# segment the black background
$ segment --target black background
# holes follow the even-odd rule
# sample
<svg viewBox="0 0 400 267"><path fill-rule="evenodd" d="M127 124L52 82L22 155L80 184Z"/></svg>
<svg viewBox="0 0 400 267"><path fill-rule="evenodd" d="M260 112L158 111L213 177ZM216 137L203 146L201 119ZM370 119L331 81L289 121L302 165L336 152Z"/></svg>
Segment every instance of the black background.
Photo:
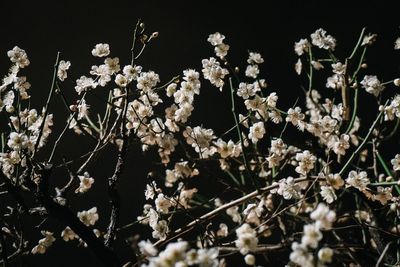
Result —
<svg viewBox="0 0 400 267"><path fill-rule="evenodd" d="M4 75L10 65L6 54L15 44L27 51L31 64L24 72L31 83L32 106L38 108L44 105L51 81L52 67L58 50L62 53L62 59L70 60L72 64L69 74L71 80L67 81L64 89L71 101L78 98L74 96L73 81L82 75L88 75L91 65L100 64L90 53L95 44L102 42L110 43L111 55L120 57L121 65L129 64L131 40L134 26L139 18L144 21L149 32L158 31L160 36L148 47L139 63L146 70L150 69L159 73L162 81L166 81L187 68L201 69L201 59L211 57L214 51L206 40L209 34L218 31L226 36L226 43L231 46L228 58L233 65L245 66L248 50L260 52L266 60L261 70L272 90L278 92L282 109L286 109L294 103L296 97L303 94L299 86L301 81L292 69L297 57L292 50L294 42L307 36L321 26L338 40L337 51L339 56L349 55L363 26L367 26L367 32L378 33L378 42L370 50L367 59L370 65L370 75L376 71L384 81L399 75L399 52L393 50L394 40L400 35L398 9L396 5L375 1L346 2L330 1L281 1L277 4L269 1L119 1L103 1L0 1L0 71ZM129 167L119 187L123 203L121 224L128 223L138 215L144 202L143 191L152 158L140 156L139 150L132 150L129 157ZM196 109L193 119L194 125L202 124L220 133L231 124L228 92L221 93L203 81L202 94L196 101ZM44 255L28 257L21 263L25 266L91 266L98 263L87 249L77 249L71 244L64 245L60 240ZM101 190L97 189L71 202L77 211L97 205L104 214L99 221L98 227L105 227L108 205ZM62 146L61 154L70 158L83 152L94 144L69 134ZM99 158L96 166L92 166L91 172L95 173L96 187L105 186L106 178L110 173L111 154L106 154ZM57 118L64 122L66 114L61 102L56 100L51 106L57 125ZM64 226L50 220L42 228L55 231L57 239ZM55 184L64 183L66 179L61 172L59 176L53 177ZM129 250L123 248L118 252L124 259L128 259ZM28 231L34 241L40 237L32 231ZM368 105L361 103L362 111L368 111ZM55 127L55 137L60 128Z"/></svg>

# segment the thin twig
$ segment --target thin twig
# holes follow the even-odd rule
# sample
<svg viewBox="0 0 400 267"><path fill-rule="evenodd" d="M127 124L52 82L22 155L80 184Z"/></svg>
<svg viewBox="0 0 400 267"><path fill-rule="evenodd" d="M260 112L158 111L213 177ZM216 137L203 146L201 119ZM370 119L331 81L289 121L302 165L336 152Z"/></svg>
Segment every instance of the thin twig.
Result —
<svg viewBox="0 0 400 267"><path fill-rule="evenodd" d="M53 76L51 85L50 90L47 101L45 105L45 108L43 116L43 120L42 120L39 132L38 138L37 138L32 157L33 158L36 153L40 143L40 139L41 139L46 122L47 116L48 115L50 102L52 98L54 93L55 85L57 77L57 74L59 62L60 52L57 52L56 60L54 65Z"/></svg>
<svg viewBox="0 0 400 267"><path fill-rule="evenodd" d="M379 121L382 115L383 115L384 109L381 110L383 111L380 111L377 117L371 126L366 136L365 136L363 141L351 155L338 174L342 176L343 174L352 162L357 154L358 154L367 142L373 131L375 127ZM384 106L385 107L386 107L389 101L387 100Z"/></svg>

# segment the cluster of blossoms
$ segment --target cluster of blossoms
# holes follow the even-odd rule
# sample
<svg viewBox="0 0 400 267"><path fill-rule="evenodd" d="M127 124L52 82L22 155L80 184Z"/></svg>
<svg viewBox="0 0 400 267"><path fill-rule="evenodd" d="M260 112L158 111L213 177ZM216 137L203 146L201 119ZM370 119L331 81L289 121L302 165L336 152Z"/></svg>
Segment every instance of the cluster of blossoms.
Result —
<svg viewBox="0 0 400 267"><path fill-rule="evenodd" d="M136 57L132 47L132 60L125 65L124 60L111 56L110 46L105 43L96 44L90 53L102 63L90 67L89 74L80 76L74 84L77 99L69 104L63 93L63 83L68 81L71 62L61 59L55 72L58 79L53 88L62 96L69 115L63 132L55 143L48 161L37 163L36 151L45 145L52 131L53 119L46 106L40 113L28 104L30 84L25 77L19 75L20 69L29 65L29 60L24 50L16 47L8 52L12 66L0 85L0 112L8 113L10 130L3 137L0 165L6 183L13 188L32 192L39 206L29 210L41 214L56 207L69 208L67 191L71 188L80 196L99 184L88 171L88 167L106 146L115 146L117 161L113 175L108 180L108 190L112 212L106 233L94 228L99 219L97 207L78 211L77 217L65 224L60 237L65 241L79 240L79 245L90 247L90 239L81 234L86 229L104 242L107 250L114 240L119 222L115 215L119 212L117 185L127 161L128 148L138 143L143 153L155 153L158 161L149 173L144 194L146 202L137 221L121 228L134 226L137 222L149 228L149 236L142 235L132 243L140 266L225 266L224 251L240 254L247 265L255 265L258 253L290 253L288 266L326 266L337 261L332 256L337 254L344 263L354 264L357 260L332 247L338 242L361 242L372 251L380 252L384 249L373 239L369 245L364 240L335 233L331 235L333 224L356 220L364 235L363 225L377 227L379 214L385 213L384 220L388 227L384 232L396 237L400 230L398 220L400 209L398 172L400 168L400 154L394 155L389 169L381 152L381 144L396 132L400 119L400 94L382 104L383 90L390 91L389 83L400 87L400 78L386 83L365 72L364 57L366 49L377 39L375 34L362 35L352 55L344 60L335 57L336 39L321 28L312 33L309 40L304 38L295 43L294 50L299 57L295 67L297 74L306 74L309 80L304 107L298 104L281 109L278 103L278 94L269 89L265 80L260 78L260 64L265 63L262 55L256 52L249 52L246 69L232 68L228 58L229 45L225 44L225 36L219 32L209 35L208 42L213 46L215 55L202 61L202 71L189 68L163 85L158 73L136 64L147 43L156 37L156 32L148 37L139 23L140 34L136 36L143 48ZM75 170L75 162L64 161L58 165L66 169L71 179L64 188L55 187L56 197L43 188L42 167L54 162L53 155L61 138L68 129L72 129L76 134L94 139L97 144L94 149L80 158L84 162ZM194 124L191 117L195 110L195 99L202 90L202 79L207 80L223 94L230 94L234 125L222 134L204 124ZM365 94L378 102L377 117L371 126L365 125L357 106L360 88ZM95 93L108 95L105 112L97 115L97 120L93 119L89 95ZM51 231L42 231L43 237L30 251L34 254L46 252L56 240ZM313 79L313 72L326 69L328 74L320 85ZM359 48L364 49L355 69L351 60ZM293 140L285 131L294 131L305 139ZM342 207L342 197L356 200L349 202L349 211ZM315 57L314 49L321 49L329 58ZM186 238L184 234L194 229L192 242L178 238ZM392 133L387 132L393 120L398 120ZM28 170L32 177L19 179L23 172ZM368 205L382 205L372 212ZM303 229L301 239L297 235L296 230ZM358 135L366 129L367 133L363 138ZM280 242L269 247L275 241L280 235ZM46 201L53 201L52 206L46 206ZM400 41L396 40L396 47L400 48ZM355 101L349 104L351 95ZM199 183L205 183L206 191ZM369 204L360 205L361 200ZM318 90L321 86L329 89ZM222 90L229 85L229 90Z"/></svg>
<svg viewBox="0 0 400 267"><path fill-rule="evenodd" d="M332 262L332 259L334 252L331 248L327 247L319 247L319 242L323 239L323 235L322 231L329 231L332 227L332 223L336 221L336 216L335 212L331 210L324 204L320 203L315 210L311 212L310 217L313 221L313 223L304 225L303 231L303 235L300 243L296 242L292 243L292 251L290 255L290 261L295 264L299 266L306 267L312 267L316 266L315 262L318 262L317 265L323 267ZM315 249L317 252L317 261L315 259L313 253Z"/></svg>
<svg viewBox="0 0 400 267"><path fill-rule="evenodd" d="M25 51L16 46L7 53L10 59L10 61L14 63L11 67L8 75L3 78L0 88L0 112L4 109L8 113L9 119L9 125L11 129L6 142L9 149L6 153L4 146L0 155L0 165L3 172L7 177L13 177L16 165L26 166L27 156L33 154L39 149L44 146L48 138L52 131L51 126L53 126L53 114L45 114L44 108L41 113L34 109L29 109L29 103L30 96L27 91L31 86L25 76L19 76L19 70L29 65L29 60ZM27 104L28 108L24 108L22 104Z"/></svg>
<svg viewBox="0 0 400 267"><path fill-rule="evenodd" d="M167 267L180 266L192 266L211 267L215 267L219 266L218 254L218 250L215 248L207 249L203 248L195 249L189 249L189 244L185 241L180 241L168 244L164 250L158 253L157 249L153 246L151 242L142 240L138 245L142 254L149 257L148 263L141 266L150 267L154 267L163 266Z"/></svg>

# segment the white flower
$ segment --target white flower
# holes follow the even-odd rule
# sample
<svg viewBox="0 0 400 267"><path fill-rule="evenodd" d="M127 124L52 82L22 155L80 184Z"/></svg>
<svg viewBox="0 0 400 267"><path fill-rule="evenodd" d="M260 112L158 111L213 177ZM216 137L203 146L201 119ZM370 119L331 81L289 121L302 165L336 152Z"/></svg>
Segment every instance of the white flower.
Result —
<svg viewBox="0 0 400 267"><path fill-rule="evenodd" d="M295 67L295 72L299 75L301 74L302 70L302 62L300 58L299 58L297 62L295 64L294 69Z"/></svg>
<svg viewBox="0 0 400 267"><path fill-rule="evenodd" d="M218 249L214 248L210 248L212 249L199 249L197 252L196 262L194 263L198 264L199 267L218 267Z"/></svg>
<svg viewBox="0 0 400 267"><path fill-rule="evenodd" d="M332 262L333 250L331 248L325 247L326 248L321 248L318 252L318 258L321 262L326 263L330 263Z"/></svg>
<svg viewBox="0 0 400 267"><path fill-rule="evenodd" d="M157 250L152 243L148 240L143 240L138 243L138 245L139 249L142 254L148 257L151 256L156 256L158 252Z"/></svg>
<svg viewBox="0 0 400 267"><path fill-rule="evenodd" d="M206 158L210 156L216 152L216 148L211 146L211 141L215 138L214 133L212 129L207 129L197 126L192 129L192 128L188 126L183 133L183 135L186 139L186 142L194 148L196 152L201 154L203 156L202 157Z"/></svg>
<svg viewBox="0 0 400 267"><path fill-rule="evenodd" d="M331 173L327 175L326 178L327 181L330 186L337 190L341 188L344 184L344 182L340 175L338 174L333 174Z"/></svg>
<svg viewBox="0 0 400 267"><path fill-rule="evenodd" d="M87 226L94 225L99 218L99 216L97 212L97 207L94 207L90 209L86 211L86 210L80 212L79 211L77 215L80 220Z"/></svg>
<svg viewBox="0 0 400 267"><path fill-rule="evenodd" d="M31 250L32 254L38 254L36 253L43 254L44 254L49 247L53 244L56 239L53 237L53 233L51 232L45 231L41 231L41 233L44 237L44 238L39 240L37 245Z"/></svg>
<svg viewBox="0 0 400 267"><path fill-rule="evenodd" d="M98 43L100 44L96 44L96 45L91 52L93 56L98 57L104 57L109 55L110 53L110 49L108 44L104 43Z"/></svg>
<svg viewBox="0 0 400 267"><path fill-rule="evenodd" d="M346 71L347 65L345 64L340 63L342 62L339 62L331 64L332 70L333 68L333 73L341 75L344 75Z"/></svg>
<svg viewBox="0 0 400 267"><path fill-rule="evenodd" d="M171 201L164 196L164 194L160 193L155 200L156 210L162 213L168 213L168 209L172 206Z"/></svg>
<svg viewBox="0 0 400 267"><path fill-rule="evenodd" d="M235 145L233 141L231 140L227 141L229 142L227 143L221 139L218 139L216 143L217 151L220 154L221 158L233 157L237 157L240 155L241 151L241 146L239 145Z"/></svg>
<svg viewBox="0 0 400 267"><path fill-rule="evenodd" d="M16 63L16 64L19 68L23 68L29 65L30 63L30 62L25 51L17 46L16 45L13 49L8 51L7 54L11 61L11 62Z"/></svg>
<svg viewBox="0 0 400 267"><path fill-rule="evenodd" d="M166 89L166 95L169 97L173 96L176 91L177 85L176 83L172 83L168 85Z"/></svg>
<svg viewBox="0 0 400 267"><path fill-rule="evenodd" d="M331 186L321 186L321 190L320 193L324 200L329 204L336 200L337 198L337 197L334 190Z"/></svg>
<svg viewBox="0 0 400 267"><path fill-rule="evenodd" d="M239 223L241 220L241 216L238 210L238 206L233 206L235 207L231 207L226 210L226 214L230 216L233 222Z"/></svg>
<svg viewBox="0 0 400 267"><path fill-rule="evenodd" d="M395 156L396 157L391 160L391 164L393 165L393 170L395 171L399 171L400 169L400 154L396 154Z"/></svg>
<svg viewBox="0 0 400 267"><path fill-rule="evenodd" d="M137 66L127 65L123 68L123 72L125 76L129 81L136 80L137 80L138 77L142 70L142 68L141 66Z"/></svg>
<svg viewBox="0 0 400 267"><path fill-rule="evenodd" d="M217 232L217 236L220 237L224 237L228 236L229 232L228 226L224 223L221 223L219 226L219 228Z"/></svg>
<svg viewBox="0 0 400 267"><path fill-rule="evenodd" d="M260 71L259 72L259 68L258 65L254 64L255 65L248 65L245 71L245 75L248 77L255 78L253 79L257 78L258 75Z"/></svg>
<svg viewBox="0 0 400 267"><path fill-rule="evenodd" d="M90 176L88 172L85 172L84 175L78 175L79 181L80 179L80 184L78 188L75 191L75 193L84 193L88 191L92 186L93 182L94 184L94 179L91 177Z"/></svg>
<svg viewBox="0 0 400 267"><path fill-rule="evenodd" d="M317 247L319 242L322 238L323 236L316 224L307 224L309 225L304 225L303 232L304 232L303 235L301 242L302 245L308 246L312 248L316 248Z"/></svg>
<svg viewBox="0 0 400 267"><path fill-rule="evenodd" d="M250 64L260 64L264 62L264 60L261 55L261 54L254 52L249 52L249 56L247 60L247 63Z"/></svg>
<svg viewBox="0 0 400 267"><path fill-rule="evenodd" d="M220 58L224 58L226 56L228 51L229 51L230 46L226 44L222 43L223 44L220 44L216 46L215 46L214 50L217 57L218 56Z"/></svg>
<svg viewBox="0 0 400 267"><path fill-rule="evenodd" d="M367 173L364 171L362 171L358 173L355 171L350 171L346 180L346 183L350 186L354 187L361 191L364 191L367 187L367 186L370 182L369 178L367 177Z"/></svg>
<svg viewBox="0 0 400 267"><path fill-rule="evenodd" d="M211 58L202 60L202 71L204 78L210 81L212 85L217 86L215 87L219 88L221 92L224 85L224 80L223 82L224 77L230 72L227 69L220 67L220 64L215 58L211 57Z"/></svg>
<svg viewBox="0 0 400 267"><path fill-rule="evenodd" d="M3 96L3 99L0 98L0 113L5 106L6 110L6 111L11 110L12 113L14 108L13 105L13 104L15 97L14 91L10 90Z"/></svg>
<svg viewBox="0 0 400 267"><path fill-rule="evenodd" d="M350 136L346 134L342 134L340 138L340 139L335 142L334 141L333 147L333 151L338 155L345 155L346 151L350 146L349 142L350 138Z"/></svg>
<svg viewBox="0 0 400 267"><path fill-rule="evenodd" d="M170 243L166 246L165 250L159 253L158 257L153 257L149 258L149 267L163 266L168 267L185 267L188 265L183 262L184 258L185 260L186 253L185 253L188 247L188 243L184 241L178 241L180 242Z"/></svg>
<svg viewBox="0 0 400 267"><path fill-rule="evenodd" d="M298 165L295 169L296 172L301 174L304 175L305 175L314 168L314 163L315 163L317 158L307 150L306 150L301 153L297 153L296 156L296 160L298 161Z"/></svg>
<svg viewBox="0 0 400 267"><path fill-rule="evenodd" d="M311 45L307 39L301 39L297 42L295 42L294 49L295 53L299 56L303 55L304 53L308 53L309 49L310 49Z"/></svg>
<svg viewBox="0 0 400 267"><path fill-rule="evenodd" d="M99 85L104 87L110 80L111 82L111 74L112 74L108 65L104 64L103 64L99 66L92 66L91 69L90 74L95 75L97 76L96 81L97 81Z"/></svg>
<svg viewBox="0 0 400 267"><path fill-rule="evenodd" d="M311 63L312 67L316 70L320 70L325 68L324 67L319 61L316 61L312 60Z"/></svg>
<svg viewBox="0 0 400 267"><path fill-rule="evenodd" d="M311 33L312 44L320 48L328 50L334 50L336 45L336 40L330 35L326 35L326 31L321 28L317 30L312 34Z"/></svg>
<svg viewBox="0 0 400 267"><path fill-rule="evenodd" d="M291 122L294 126L296 126L300 129L304 129L303 122L305 116L302 112L301 114L301 108L299 107L295 107L295 109L291 108L287 111L287 115L286 120L287 122Z"/></svg>
<svg viewBox="0 0 400 267"><path fill-rule="evenodd" d="M121 87L125 87L127 86L129 81L124 75L118 74L117 75L115 79L115 83L119 86Z"/></svg>
<svg viewBox="0 0 400 267"><path fill-rule="evenodd" d="M375 42L378 35L377 34L373 34L369 33L366 37L365 35L361 44L361 46L367 46L371 45Z"/></svg>
<svg viewBox="0 0 400 267"><path fill-rule="evenodd" d="M80 78L76 80L76 84L75 89L78 94L80 94L84 91L91 88L95 88L97 87L97 83L91 78L89 78L85 76L81 76Z"/></svg>
<svg viewBox="0 0 400 267"><path fill-rule="evenodd" d="M216 46L222 44L224 39L225 39L225 36L218 32L217 32L213 34L210 34L207 40L207 41L211 43L211 45Z"/></svg>
<svg viewBox="0 0 400 267"><path fill-rule="evenodd" d="M70 61L66 61L62 60L59 63L58 68L57 75L60 80L63 81L67 78L67 71L70 67L71 65Z"/></svg>
<svg viewBox="0 0 400 267"><path fill-rule="evenodd" d="M316 225L318 228L327 230L331 229L332 225L332 224L336 219L336 214L334 211L330 210L328 206L327 205L323 203L319 203L316 209L310 214L310 218L315 221L316 221Z"/></svg>
<svg viewBox="0 0 400 267"><path fill-rule="evenodd" d="M271 145L270 152L280 156L286 153L287 146L283 141L281 138L278 138L274 140L271 140Z"/></svg>
<svg viewBox="0 0 400 267"><path fill-rule="evenodd" d="M120 71L119 59L118 57L112 58L109 57L104 60L105 65L107 65L109 70L110 74L111 75Z"/></svg>
<svg viewBox="0 0 400 267"><path fill-rule="evenodd" d="M62 230L61 237L62 237L64 241L69 242L67 241L73 240L78 237L75 233L71 228L67 226L63 231Z"/></svg>
<svg viewBox="0 0 400 267"><path fill-rule="evenodd" d="M247 99L250 97L255 95L257 91L258 92L261 89L253 84L249 84L242 82L241 82L237 91L237 94L238 96L244 98L242 99Z"/></svg>
<svg viewBox="0 0 400 267"><path fill-rule="evenodd" d="M169 230L167 221L163 220L161 220L156 223L156 224L152 226L153 230L152 234L153 238L163 240L167 239L166 238L166 236Z"/></svg>
<svg viewBox="0 0 400 267"><path fill-rule="evenodd" d="M148 71L150 72L141 72L138 78L137 79L137 87L138 89L143 91L144 92L148 92L160 82L159 75L157 74L153 71Z"/></svg>
<svg viewBox="0 0 400 267"><path fill-rule="evenodd" d="M371 75L366 75L360 83L361 84L363 88L365 88L368 93L372 94L377 97L384 89L385 88L378 79L377 76Z"/></svg>
<svg viewBox="0 0 400 267"><path fill-rule="evenodd" d="M256 260L254 256L254 255L251 254L247 254L244 258L245 263L248 265L253 265L251 266L255 265Z"/></svg>
<svg viewBox="0 0 400 267"><path fill-rule="evenodd" d="M29 140L27 136L23 133L11 132L8 140L7 145L12 149L16 151L20 151L26 148L27 148Z"/></svg>
<svg viewBox="0 0 400 267"><path fill-rule="evenodd" d="M293 242L292 245L292 251L289 257L291 262L292 262L302 267L315 267L314 262L314 258L312 254L308 250L306 246L297 242Z"/></svg>
<svg viewBox="0 0 400 267"><path fill-rule="evenodd" d="M235 244L237 248L239 248L240 253L244 255L251 251L253 251L257 248L258 240L257 236L256 235L256 230L252 229L250 225L246 223L243 224L243 225L236 229L237 240L235 240Z"/></svg>
<svg viewBox="0 0 400 267"><path fill-rule="evenodd" d="M80 100L78 105L76 106L77 112L77 120L80 120L89 114L89 110L90 106L86 104L86 100L84 98Z"/></svg>
<svg viewBox="0 0 400 267"><path fill-rule="evenodd" d="M400 37L399 37L395 40L394 47L395 50L399 50L400 48Z"/></svg>
<svg viewBox="0 0 400 267"><path fill-rule="evenodd" d="M388 201L392 200L392 192L391 194L392 188L390 187L386 187L378 186L377 189L377 193L372 196L372 199L375 201L379 201L382 205L386 205Z"/></svg>
<svg viewBox="0 0 400 267"><path fill-rule="evenodd" d="M299 184L295 183L294 178L290 176L289 177L285 179L281 179L278 184L280 186L279 187L276 191L278 194L283 196L285 200L286 199L290 199L293 198L298 199L302 196L300 192L301 190L301 188Z"/></svg>
<svg viewBox="0 0 400 267"><path fill-rule="evenodd" d="M249 139L255 144L261 139L262 139L265 133L266 133L265 129L264 124L263 122L257 122L252 125L249 130Z"/></svg>

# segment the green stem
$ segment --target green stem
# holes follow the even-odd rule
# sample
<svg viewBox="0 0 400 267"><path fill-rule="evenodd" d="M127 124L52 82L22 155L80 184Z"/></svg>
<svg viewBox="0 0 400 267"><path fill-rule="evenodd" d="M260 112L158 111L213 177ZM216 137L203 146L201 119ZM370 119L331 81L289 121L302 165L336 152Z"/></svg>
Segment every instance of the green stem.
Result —
<svg viewBox="0 0 400 267"><path fill-rule="evenodd" d="M347 59L351 59L353 58L361 43L363 39L365 30L367 29L364 27L361 32L357 43L352 52L349 58Z"/></svg>
<svg viewBox="0 0 400 267"><path fill-rule="evenodd" d="M361 56L356 70L353 74L351 80L349 84L351 85L354 81L357 75L361 68L361 66L363 62L366 52L367 48L367 46L364 47L364 48Z"/></svg>
<svg viewBox="0 0 400 267"><path fill-rule="evenodd" d="M238 136L239 137L242 148L242 156L247 174L250 176L252 182L254 187L258 189L258 187L250 171L250 170L247 157L246 156L244 149L245 148L243 138L240 129L240 125L237 117L235 105L234 96L234 90L232 82L232 78L230 77L229 79L231 95L231 104L232 108L231 110L234 118Z"/></svg>
<svg viewBox="0 0 400 267"><path fill-rule="evenodd" d="M237 178L228 170L224 171L227 173L229 177L233 180L235 184L239 186L241 185Z"/></svg>
<svg viewBox="0 0 400 267"><path fill-rule="evenodd" d="M383 113L384 108L382 111L380 111L377 117L371 126L368 132L363 141L352 154L347 161L338 174L342 176L343 174L350 165L354 159L355 157L361 150L367 142L373 131L375 127L379 121L383 114ZM386 107L389 101L386 101L384 107Z"/></svg>
<svg viewBox="0 0 400 267"><path fill-rule="evenodd" d="M392 131L385 137L384 138L383 140L387 140L393 137L395 133L396 133L398 128L400 124L400 118L397 118L396 123Z"/></svg>
<svg viewBox="0 0 400 267"><path fill-rule="evenodd" d="M131 64L132 68L134 66L135 56L134 50L135 50L136 39L137 35L137 31L140 25L141 21L141 19L138 19L137 23L134 30L134 34L132 42L131 53Z"/></svg>
<svg viewBox="0 0 400 267"><path fill-rule="evenodd" d="M57 52L56 60L54 65L53 76L49 94L48 97L45 107L45 110L43 116L43 120L41 124L39 133L35 146L32 156L32 159L36 153L40 143L40 140L42 136L47 117L49 110L49 105L54 93L55 85L57 77L58 68L59 62L60 52Z"/></svg>
<svg viewBox="0 0 400 267"><path fill-rule="evenodd" d="M1 133L1 150L3 154L5 150L5 133L3 133L5 132Z"/></svg>
<svg viewBox="0 0 400 267"><path fill-rule="evenodd" d="M378 186L393 185L399 185L399 182L397 181L393 182L386 182L372 183L369 185Z"/></svg>
<svg viewBox="0 0 400 267"><path fill-rule="evenodd" d="M98 133L100 133L100 130L90 118L87 114L85 114L85 118L91 127Z"/></svg>
<svg viewBox="0 0 400 267"><path fill-rule="evenodd" d="M311 47L307 50L309 50L309 92L312 88L313 72L312 59L313 55L312 57L312 51Z"/></svg>
<svg viewBox="0 0 400 267"><path fill-rule="evenodd" d="M357 88L355 88L354 98L353 105L353 110L351 120L345 132L347 135L350 132L354 124L356 117L358 105L358 97L359 89Z"/></svg>
<svg viewBox="0 0 400 267"><path fill-rule="evenodd" d="M378 160L382 166L387 176L389 176L393 177L393 175L386 163L382 156L381 155L377 149L376 151L376 155L378 159ZM400 187L398 181L394 182L385 182L390 184L380 183L376 183L379 185L394 185L395 188L398 194L400 195Z"/></svg>

